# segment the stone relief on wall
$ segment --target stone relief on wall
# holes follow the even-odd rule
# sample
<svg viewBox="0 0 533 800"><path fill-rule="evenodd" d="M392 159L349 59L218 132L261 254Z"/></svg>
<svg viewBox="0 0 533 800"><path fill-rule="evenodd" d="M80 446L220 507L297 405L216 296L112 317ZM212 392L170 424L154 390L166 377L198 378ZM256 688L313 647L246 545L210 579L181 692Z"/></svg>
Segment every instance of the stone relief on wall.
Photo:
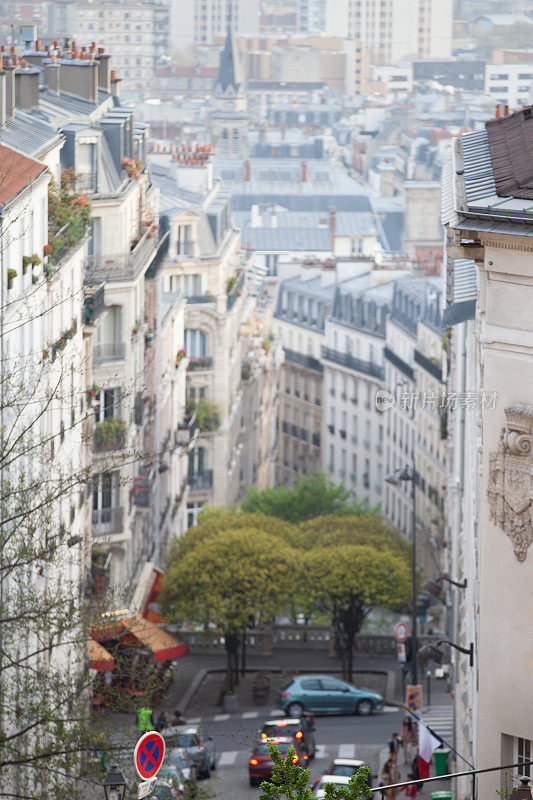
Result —
<svg viewBox="0 0 533 800"><path fill-rule="evenodd" d="M532 509L533 435L533 407L525 404L517 404L505 409L507 423L501 432L498 450L490 453L489 460L489 479L487 492L491 519L511 538L516 558L520 561L525 561L530 544L533 540Z"/></svg>

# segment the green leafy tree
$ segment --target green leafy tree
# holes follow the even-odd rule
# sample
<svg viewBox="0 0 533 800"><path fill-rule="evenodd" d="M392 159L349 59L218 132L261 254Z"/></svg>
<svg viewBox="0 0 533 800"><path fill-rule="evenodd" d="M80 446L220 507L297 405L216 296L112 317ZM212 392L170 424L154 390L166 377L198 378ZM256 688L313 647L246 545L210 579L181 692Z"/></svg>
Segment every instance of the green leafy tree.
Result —
<svg viewBox="0 0 533 800"><path fill-rule="evenodd" d="M380 551L385 550L393 551L404 559L411 553L411 546L399 532L393 528L378 514L360 514L347 516L326 515L300 523L297 527L300 534L301 545L306 549L335 544L348 544L369 545Z"/></svg>
<svg viewBox="0 0 533 800"><path fill-rule="evenodd" d="M269 784L265 781L261 785L261 791L259 795L259 800L313 800L314 796L309 786L310 774L308 770L303 770L291 761L295 751L291 747L285 758L281 755L278 748L274 745L269 745L268 749L274 765L272 773L272 780ZM369 768L363 765L350 780L348 786L326 785L325 790L327 800L361 800L372 795L368 784Z"/></svg>
<svg viewBox="0 0 533 800"><path fill-rule="evenodd" d="M410 585L410 575L407 560L389 550L380 551L368 545L338 544L333 546L317 547L305 554L306 585L311 588L315 600L323 605L331 615L336 634L337 646L343 660L343 672L348 680L352 681L354 639L369 611L374 608L382 608L399 611L408 604Z"/></svg>
<svg viewBox="0 0 533 800"><path fill-rule="evenodd" d="M183 551L179 545L172 550L163 584L161 602L166 618L181 624L185 622L214 627L224 635L227 657L226 689L233 692L237 663L239 638L250 624L271 620L287 606L294 588L299 562L296 551L279 539L273 547L272 538L257 526L220 530L218 535L203 536L201 524L194 529L198 537L196 547L188 541Z"/></svg>
<svg viewBox="0 0 533 800"><path fill-rule="evenodd" d="M370 507L366 501L351 500L351 491L342 484L338 485L334 484L325 473L321 474L307 474L297 478L293 486L288 487L282 485L261 490L251 486L247 491L247 495L242 504L242 510L246 512L260 512L267 515L278 517L290 522L298 522L326 515L373 515L378 513L378 507Z"/></svg>

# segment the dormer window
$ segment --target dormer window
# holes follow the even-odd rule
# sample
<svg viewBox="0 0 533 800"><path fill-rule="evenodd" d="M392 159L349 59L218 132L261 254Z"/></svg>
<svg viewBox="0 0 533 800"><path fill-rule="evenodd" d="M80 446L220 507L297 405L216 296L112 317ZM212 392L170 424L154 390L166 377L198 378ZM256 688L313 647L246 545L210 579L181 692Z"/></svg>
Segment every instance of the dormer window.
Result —
<svg viewBox="0 0 533 800"><path fill-rule="evenodd" d="M193 255L192 248L193 244L192 239L192 225L179 225L178 230L177 255L183 257L190 257Z"/></svg>

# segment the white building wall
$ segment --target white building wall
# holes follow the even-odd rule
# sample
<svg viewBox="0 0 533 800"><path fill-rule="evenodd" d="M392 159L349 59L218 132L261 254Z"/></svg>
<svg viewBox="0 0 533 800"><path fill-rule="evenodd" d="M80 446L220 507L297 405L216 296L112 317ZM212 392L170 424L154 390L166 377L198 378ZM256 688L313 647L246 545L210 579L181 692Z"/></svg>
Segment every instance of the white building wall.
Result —
<svg viewBox="0 0 533 800"><path fill-rule="evenodd" d="M485 93L496 103L507 105L514 109L530 103L533 84L533 66L531 62L519 64L503 64L499 65L487 64L485 68Z"/></svg>

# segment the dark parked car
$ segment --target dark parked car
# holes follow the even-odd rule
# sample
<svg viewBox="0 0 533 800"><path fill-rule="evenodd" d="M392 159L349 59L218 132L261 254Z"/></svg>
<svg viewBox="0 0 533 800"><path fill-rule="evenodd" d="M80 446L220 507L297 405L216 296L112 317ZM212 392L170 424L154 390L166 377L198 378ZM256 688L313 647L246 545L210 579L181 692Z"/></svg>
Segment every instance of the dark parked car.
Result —
<svg viewBox="0 0 533 800"><path fill-rule="evenodd" d="M295 746L304 750L310 759L314 758L316 749L316 745L314 733L308 726L305 720L297 718L284 718L280 719L273 719L266 721L261 730L260 735L262 739L282 737L293 737Z"/></svg>
<svg viewBox="0 0 533 800"><path fill-rule="evenodd" d="M305 710L317 713L356 713L362 716L366 716L383 708L383 698L378 693L356 687L339 679L326 675L310 675L293 678L281 687L278 697L279 706L291 717L300 717Z"/></svg>
<svg viewBox="0 0 533 800"><path fill-rule="evenodd" d="M216 769L216 756L214 743L211 736L203 737L198 727L184 726L176 726L162 731L167 747L170 748L178 747L186 750L192 759L201 777L209 778L212 770Z"/></svg>
<svg viewBox="0 0 533 800"><path fill-rule="evenodd" d="M272 775L273 764L268 749L268 744L275 744L278 748L282 756L286 757L290 748L294 748L295 752L293 758L294 763L304 768L307 766L308 755L295 745L294 740L290 737L263 739L255 745L249 758L248 764L249 778L251 786L258 786L262 781L271 779Z"/></svg>
<svg viewBox="0 0 533 800"><path fill-rule="evenodd" d="M191 788L195 786L197 782L198 772L197 768L188 752L182 748L170 748L166 750L165 759L165 766L175 766L180 769L184 777L189 788Z"/></svg>

